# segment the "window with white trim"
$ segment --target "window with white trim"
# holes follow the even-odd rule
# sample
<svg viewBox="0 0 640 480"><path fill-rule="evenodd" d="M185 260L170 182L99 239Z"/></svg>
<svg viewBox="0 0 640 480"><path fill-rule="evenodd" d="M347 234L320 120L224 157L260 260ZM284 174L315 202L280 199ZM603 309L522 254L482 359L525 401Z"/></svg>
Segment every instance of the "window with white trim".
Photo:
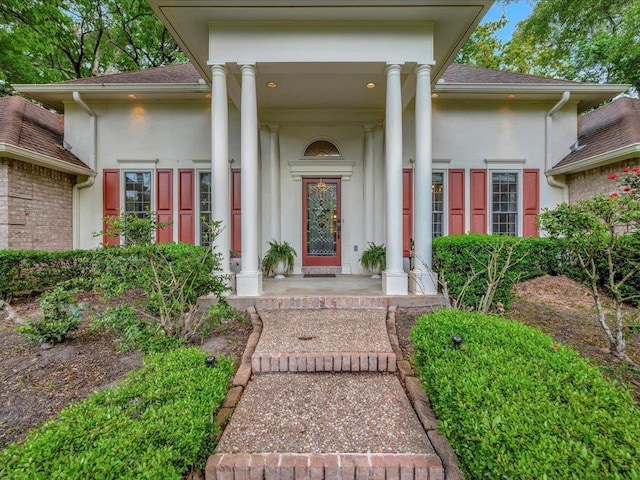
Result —
<svg viewBox="0 0 640 480"><path fill-rule="evenodd" d="M432 172L432 237L438 237L443 236L444 232L444 173L440 172Z"/></svg>
<svg viewBox="0 0 640 480"><path fill-rule="evenodd" d="M518 187L519 181L517 172L491 172L491 233L518 236Z"/></svg>
<svg viewBox="0 0 640 480"><path fill-rule="evenodd" d="M132 214L140 218L145 218L152 210L153 201L152 188L152 173L148 171L135 172L131 171L124 171L124 213Z"/></svg>
<svg viewBox="0 0 640 480"><path fill-rule="evenodd" d="M199 229L199 244L203 246L210 246L212 242L211 222L212 216L211 175L211 171L200 171L198 177L199 187Z"/></svg>

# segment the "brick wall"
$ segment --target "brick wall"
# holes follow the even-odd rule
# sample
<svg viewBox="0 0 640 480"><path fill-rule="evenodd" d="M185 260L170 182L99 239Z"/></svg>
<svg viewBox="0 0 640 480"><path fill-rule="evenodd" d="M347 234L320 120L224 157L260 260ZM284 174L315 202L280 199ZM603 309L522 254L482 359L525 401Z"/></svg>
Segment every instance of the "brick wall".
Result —
<svg viewBox="0 0 640 480"><path fill-rule="evenodd" d="M76 176L11 159L0 158L0 248L40 250L60 250L72 248L72 188L76 181Z"/></svg>
<svg viewBox="0 0 640 480"><path fill-rule="evenodd" d="M628 166L640 165L640 159L630 159L618 163L596 168L575 174L567 175L567 184L569 187L569 201L573 204L580 200L587 199L599 193L609 194L617 189L615 182L608 179L608 175L613 172L620 172L623 167Z"/></svg>

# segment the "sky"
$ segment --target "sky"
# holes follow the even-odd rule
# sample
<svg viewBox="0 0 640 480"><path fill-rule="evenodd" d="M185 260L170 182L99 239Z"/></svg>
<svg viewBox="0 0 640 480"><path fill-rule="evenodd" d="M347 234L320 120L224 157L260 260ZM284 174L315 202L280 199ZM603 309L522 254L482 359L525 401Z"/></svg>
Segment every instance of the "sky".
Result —
<svg viewBox="0 0 640 480"><path fill-rule="evenodd" d="M505 13L508 24L502 29L497 32L498 38L504 41L506 41L510 39L517 23L528 16L531 12L533 7L527 0L517 0L505 6L501 2L497 1L492 7L481 23L499 20L503 13Z"/></svg>

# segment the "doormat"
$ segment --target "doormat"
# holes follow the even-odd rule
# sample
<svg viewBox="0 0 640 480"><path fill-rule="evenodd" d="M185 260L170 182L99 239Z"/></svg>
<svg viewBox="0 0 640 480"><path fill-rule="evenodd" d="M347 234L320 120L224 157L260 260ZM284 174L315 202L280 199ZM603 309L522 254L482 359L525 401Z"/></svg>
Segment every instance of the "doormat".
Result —
<svg viewBox="0 0 640 480"><path fill-rule="evenodd" d="M302 278L335 278L337 274L329 273L305 273Z"/></svg>

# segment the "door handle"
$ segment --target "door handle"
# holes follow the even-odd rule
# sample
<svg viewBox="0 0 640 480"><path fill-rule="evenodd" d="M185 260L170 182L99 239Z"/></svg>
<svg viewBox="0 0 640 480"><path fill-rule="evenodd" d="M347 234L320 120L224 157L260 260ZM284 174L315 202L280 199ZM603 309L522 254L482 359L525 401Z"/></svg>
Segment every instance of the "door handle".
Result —
<svg viewBox="0 0 640 480"><path fill-rule="evenodd" d="M336 221L336 225L337 239L339 240L341 237L341 219L337 218Z"/></svg>

